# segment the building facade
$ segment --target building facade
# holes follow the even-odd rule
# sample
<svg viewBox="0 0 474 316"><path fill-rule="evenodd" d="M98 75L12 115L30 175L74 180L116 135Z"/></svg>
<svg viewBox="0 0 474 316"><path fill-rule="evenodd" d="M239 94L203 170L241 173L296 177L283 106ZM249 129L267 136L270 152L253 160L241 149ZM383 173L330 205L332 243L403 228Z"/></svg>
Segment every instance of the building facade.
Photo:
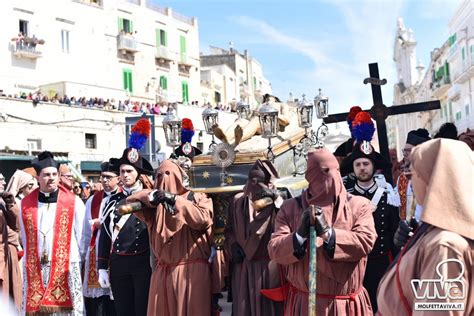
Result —
<svg viewBox="0 0 474 316"><path fill-rule="evenodd" d="M23 0L14 0L3 3L0 12L4 27L0 35L0 42L5 44L0 52L0 89L6 94L30 93L40 88L44 94L51 96L57 93L59 95L112 98L154 102L158 100L187 103L200 98L200 76L198 24L196 19L183 16L169 8L162 8L147 0L53 0L45 1Z"/></svg>
<svg viewBox="0 0 474 316"><path fill-rule="evenodd" d="M254 107L262 103L263 95L267 93L272 94L271 84L264 76L261 64L245 50L243 55L233 48L227 50L215 47L211 47L211 52L207 55L202 54L200 57L201 67L207 71L219 73L224 77L221 80L221 89L213 89L216 97L224 95L224 99L227 104L233 102L244 101ZM216 98L206 101L211 102L216 102ZM201 96L203 103L206 96ZM228 72L229 68L233 72Z"/></svg>
<svg viewBox="0 0 474 316"><path fill-rule="evenodd" d="M399 81L394 86L394 104L399 105L435 100L439 100L441 104L441 110L429 111L392 116L387 119L387 128L389 139L389 147L397 149L399 157L409 131L418 128L426 128L432 136L437 132L442 124L449 122L456 124L459 133L474 127L474 120L472 112L474 100L474 4L467 0L460 5L449 25L451 35L443 43L439 48L435 48L431 53L430 63L426 68L420 63L416 63L416 41L412 30L405 27L403 20L399 19L394 46L394 57Z"/></svg>
<svg viewBox="0 0 474 316"><path fill-rule="evenodd" d="M448 60L451 67L451 85L448 91L448 99L449 109L453 116L452 120L456 125L459 132L463 132L468 128L474 128L474 122L473 109L474 101L474 3L471 1L464 1L454 15L449 24L450 35L448 42L450 47Z"/></svg>

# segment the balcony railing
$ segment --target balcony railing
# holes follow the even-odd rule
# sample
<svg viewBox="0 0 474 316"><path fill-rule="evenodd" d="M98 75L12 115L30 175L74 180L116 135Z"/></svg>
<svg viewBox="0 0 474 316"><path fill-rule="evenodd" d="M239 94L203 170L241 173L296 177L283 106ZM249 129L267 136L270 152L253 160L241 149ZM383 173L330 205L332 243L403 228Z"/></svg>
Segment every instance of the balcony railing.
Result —
<svg viewBox="0 0 474 316"><path fill-rule="evenodd" d="M146 7L152 10L162 14L164 15L168 15L168 9L165 7L160 6L156 4L152 1L151 0L147 0L146 5Z"/></svg>
<svg viewBox="0 0 474 316"><path fill-rule="evenodd" d="M449 76L443 76L432 83L431 87L433 91L433 95L437 97L440 97L446 93L449 89L451 85L451 82Z"/></svg>
<svg viewBox="0 0 474 316"><path fill-rule="evenodd" d="M456 83L463 83L465 82L474 75L474 54L471 53L469 57L464 60L460 63L460 67L457 69L453 75L454 81Z"/></svg>
<svg viewBox="0 0 474 316"><path fill-rule="evenodd" d="M25 37L17 38L12 38L13 44L13 54L19 58L26 57L24 58L36 59L42 57L42 52L38 50L38 45L42 45L46 42L35 37Z"/></svg>
<svg viewBox="0 0 474 316"><path fill-rule="evenodd" d="M182 22L186 23L190 25L193 25L193 19L192 17L188 17L173 11L172 14L174 18Z"/></svg>
<svg viewBox="0 0 474 316"><path fill-rule="evenodd" d="M120 34L117 36L118 48L120 50L128 51L134 53L138 51L137 46L137 42L133 36L129 34Z"/></svg>
<svg viewBox="0 0 474 316"><path fill-rule="evenodd" d="M162 59L165 61L169 61L173 60L172 55L168 48L168 47L159 45L161 46L156 47L155 57L158 58Z"/></svg>

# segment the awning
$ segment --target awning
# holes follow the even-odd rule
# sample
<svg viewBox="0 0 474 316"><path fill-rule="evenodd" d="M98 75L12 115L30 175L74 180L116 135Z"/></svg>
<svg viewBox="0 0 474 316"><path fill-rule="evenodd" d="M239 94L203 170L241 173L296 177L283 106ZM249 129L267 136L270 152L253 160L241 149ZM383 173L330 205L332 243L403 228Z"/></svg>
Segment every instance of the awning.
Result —
<svg viewBox="0 0 474 316"><path fill-rule="evenodd" d="M81 164L81 169L83 172L86 171L99 172L101 171L101 167L100 166L102 162L100 161L82 161Z"/></svg>

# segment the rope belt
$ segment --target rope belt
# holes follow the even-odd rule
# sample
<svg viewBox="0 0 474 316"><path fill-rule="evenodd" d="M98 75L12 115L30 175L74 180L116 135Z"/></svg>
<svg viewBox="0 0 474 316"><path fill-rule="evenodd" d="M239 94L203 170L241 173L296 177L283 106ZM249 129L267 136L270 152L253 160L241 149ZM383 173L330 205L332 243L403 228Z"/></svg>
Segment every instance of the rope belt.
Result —
<svg viewBox="0 0 474 316"><path fill-rule="evenodd" d="M353 292L348 294L342 295L328 294L318 293L316 294L317 298L331 299L336 300L349 300L355 302L355 301L358 296L364 289L365 288L361 287L360 288ZM302 290L295 287L291 284L290 285L290 292L297 294L308 295L309 293L308 291ZM351 305L350 307L350 315L354 314Z"/></svg>

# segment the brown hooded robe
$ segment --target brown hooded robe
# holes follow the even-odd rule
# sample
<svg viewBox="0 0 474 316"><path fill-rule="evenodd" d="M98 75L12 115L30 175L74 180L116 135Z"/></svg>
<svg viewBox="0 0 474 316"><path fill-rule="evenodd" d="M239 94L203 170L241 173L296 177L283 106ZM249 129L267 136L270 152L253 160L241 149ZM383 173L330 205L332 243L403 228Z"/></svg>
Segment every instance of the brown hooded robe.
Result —
<svg viewBox="0 0 474 316"><path fill-rule="evenodd" d="M262 189L249 180L242 193L236 195L230 205L228 222L226 228L226 247L231 254L231 244L237 243L245 253L245 257L241 263L234 263L232 279L233 315L238 316L244 316L248 315L257 316L267 315L272 316L283 315L283 304L274 302L260 293L260 289L270 289L280 282L274 278L279 278L278 273L270 273L269 265L270 261L267 248L273 230L277 209L274 203L258 211L254 210L251 202L256 199L256 194ZM266 174L269 182L273 182L274 178L278 177L276 170L268 161L258 161L251 167Z"/></svg>
<svg viewBox="0 0 474 316"><path fill-rule="evenodd" d="M294 255L294 235L300 224L302 212L311 205L320 206L335 236L335 247L332 257L325 248L321 238L317 237L317 299L316 305L317 315L373 315L368 294L362 285L368 256L377 238L370 204L367 199L347 194L339 172L337 159L326 149L322 148L309 153L306 177L310 187L302 194L300 203L296 198L285 200L276 218L275 230L268 246L270 258L286 268L286 277L291 286L285 305L285 315L308 315L308 297L309 249L300 260ZM308 239L303 245L307 247Z"/></svg>
<svg viewBox="0 0 474 316"><path fill-rule="evenodd" d="M210 241L213 213L212 201L205 194L195 193L192 199L188 198L190 191L183 187L182 180L182 169L170 160L166 160L159 167L155 188L176 194L175 214L171 216L161 203L155 208L136 213L136 215L148 224L151 248L156 259L151 279L147 315L152 316L209 316L211 312L211 273L208 259L210 255ZM139 201L152 208L148 200L149 190L144 190L127 198L127 202Z"/></svg>
<svg viewBox="0 0 474 316"><path fill-rule="evenodd" d="M474 184L474 156L469 147L462 142L448 139L436 139L424 143L414 148L411 155L413 174L412 178L415 195L424 208L421 218L423 223L418 229L402 251L396 262L386 273L379 285L377 299L380 315L474 315L474 250ZM440 298L436 299L416 299L411 280L439 280L442 279L456 279L464 285L463 299ZM464 303L464 310L423 311L415 309L415 303L435 303L438 302ZM437 269L438 265L445 260L452 260L441 265L439 275Z"/></svg>

